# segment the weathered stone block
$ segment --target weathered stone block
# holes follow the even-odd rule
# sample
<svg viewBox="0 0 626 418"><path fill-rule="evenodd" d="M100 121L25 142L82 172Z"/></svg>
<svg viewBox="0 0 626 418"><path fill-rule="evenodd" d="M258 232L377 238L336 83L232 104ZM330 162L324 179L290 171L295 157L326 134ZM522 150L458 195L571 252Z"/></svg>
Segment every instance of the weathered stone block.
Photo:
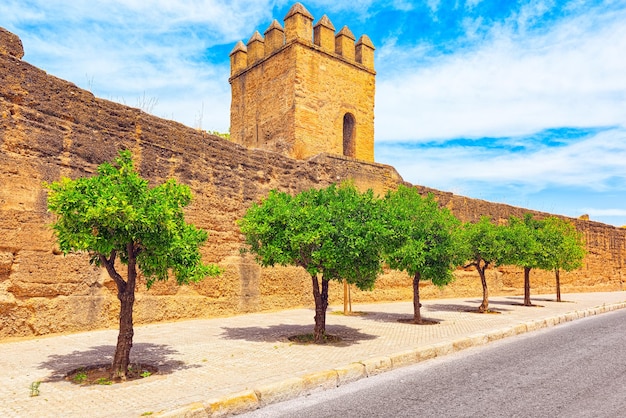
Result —
<svg viewBox="0 0 626 418"><path fill-rule="evenodd" d="M365 367L366 372L368 377L390 370L392 367L392 360L388 357L383 356L369 359L361 362Z"/></svg>
<svg viewBox="0 0 626 418"><path fill-rule="evenodd" d="M16 35L10 32L5 29L0 27L0 54L5 54L10 55L16 58L21 59L24 55L24 51L22 43L20 38Z"/></svg>
<svg viewBox="0 0 626 418"><path fill-rule="evenodd" d="M255 389L255 392L261 406L292 399L304 393L305 389L305 383L303 379L295 377L293 378L287 379L274 383L265 385Z"/></svg>
<svg viewBox="0 0 626 418"><path fill-rule="evenodd" d="M419 360L419 352L416 350L407 350L402 352L393 354L390 357L393 369L398 368L417 363Z"/></svg>
<svg viewBox="0 0 626 418"><path fill-rule="evenodd" d="M13 265L14 255L12 252L0 251L0 282L8 278Z"/></svg>
<svg viewBox="0 0 626 418"><path fill-rule="evenodd" d="M20 251L14 256L8 291L18 298L35 297L47 297L76 295L76 296L93 294L93 289L100 289L103 284L102 271L89 263L86 255L70 254L65 257L61 255L56 255L51 252L27 251Z"/></svg>
<svg viewBox="0 0 626 418"><path fill-rule="evenodd" d="M350 383L361 379L367 377L365 366L361 363L351 363L351 364L341 367L334 369L337 373L338 379L338 386Z"/></svg>
<svg viewBox="0 0 626 418"><path fill-rule="evenodd" d="M207 401L205 404L206 409L210 417L219 417L236 415L256 409L259 407L259 402L256 393L251 390L247 390L225 397Z"/></svg>

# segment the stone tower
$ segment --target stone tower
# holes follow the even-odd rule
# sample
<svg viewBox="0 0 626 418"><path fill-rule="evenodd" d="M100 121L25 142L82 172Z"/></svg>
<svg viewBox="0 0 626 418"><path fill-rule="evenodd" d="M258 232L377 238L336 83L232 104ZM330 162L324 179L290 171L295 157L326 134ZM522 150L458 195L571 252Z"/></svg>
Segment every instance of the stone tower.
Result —
<svg viewBox="0 0 626 418"><path fill-rule="evenodd" d="M245 45L239 41L230 54L232 99L231 108L231 140L248 147L271 150L299 159L305 159L321 153L343 155L367 161L374 161L374 100L375 90L374 47L369 37L363 34L355 44L355 37L346 25L337 34L333 25L325 14L314 26L313 17L302 4L296 3L284 17L284 29L275 19L262 36L257 30Z"/></svg>

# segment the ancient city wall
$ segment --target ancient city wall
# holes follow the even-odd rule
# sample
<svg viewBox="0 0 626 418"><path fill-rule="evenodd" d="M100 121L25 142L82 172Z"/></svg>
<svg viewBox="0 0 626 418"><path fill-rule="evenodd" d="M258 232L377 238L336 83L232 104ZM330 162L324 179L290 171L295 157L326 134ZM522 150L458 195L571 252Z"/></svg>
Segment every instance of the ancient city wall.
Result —
<svg viewBox="0 0 626 418"><path fill-rule="evenodd" d="M293 268L260 269L251 259L240 256L241 238L236 223L249 205L273 189L294 192L352 178L360 188L372 187L379 194L403 181L392 167L323 154L304 161L294 160L269 151L253 150L179 124L149 115L139 110L98 98L70 83L50 75L21 60L23 53L19 38L0 29L0 339L76 331L116 326L118 306L114 284L103 271L90 265L85 255L63 256L58 250L49 225L53 219L46 209L46 194L41 182L92 174L99 163L110 160L123 148L131 149L140 172L155 184L173 176L191 187L194 199L187 212L190 221L210 232L209 242L202 250L205 261L218 263L225 268L224 276L194 285L178 287L174 283L158 283L148 292L140 282L136 306L136 323L141 323L223 315L312 305L310 281L301 270ZM584 232L590 247L584 268L562 276L564 292L604 290L620 290L625 278L626 230L588 221L575 220L577 227ZM422 188L424 192L431 191L462 220L474 220L484 213L503 218L523 214L526 210ZM353 302L409 299L411 295L410 279L404 274L389 271L379 282L374 292L353 291ZM479 277L473 271L460 271L456 282L442 291L424 284L423 297L480 296ZM522 272L512 267L489 272L491 294L521 294ZM552 274L532 272L533 294L554 291ZM341 286L331 285L330 304L341 303Z"/></svg>

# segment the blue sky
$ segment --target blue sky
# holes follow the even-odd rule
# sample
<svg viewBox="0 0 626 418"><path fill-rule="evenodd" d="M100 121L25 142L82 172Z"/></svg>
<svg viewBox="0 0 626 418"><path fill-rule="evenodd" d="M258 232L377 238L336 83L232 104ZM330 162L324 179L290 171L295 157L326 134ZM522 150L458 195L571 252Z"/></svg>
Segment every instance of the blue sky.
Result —
<svg viewBox="0 0 626 418"><path fill-rule="evenodd" d="M320 0L302 2L317 21L326 13L337 29L348 25L357 38L365 32L376 45L376 161L395 166L406 181L467 196L575 217L587 213L594 220L619 226L626 225L626 0L516 1L490 0L434 0L416 1ZM125 103L198 129L228 131L230 96L228 54L238 40L246 40L257 30L263 32L275 17L281 22L294 1L227 0L3 0L0 4L0 25L21 36L25 49L24 60L92 92L99 97Z"/></svg>

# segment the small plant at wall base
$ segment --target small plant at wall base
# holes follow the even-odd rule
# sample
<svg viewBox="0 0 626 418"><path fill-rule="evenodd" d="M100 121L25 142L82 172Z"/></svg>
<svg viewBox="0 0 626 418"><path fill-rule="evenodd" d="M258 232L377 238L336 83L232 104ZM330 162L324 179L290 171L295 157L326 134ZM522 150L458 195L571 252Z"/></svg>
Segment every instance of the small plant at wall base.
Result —
<svg viewBox="0 0 626 418"><path fill-rule="evenodd" d="M40 391L39 387L41 383L41 381L34 381L36 382L32 382L29 388L30 390L30 397L35 397L40 395Z"/></svg>
<svg viewBox="0 0 626 418"><path fill-rule="evenodd" d="M58 216L53 225L60 249L66 254L70 252L88 252L91 262L105 268L117 287L117 296L120 302L119 329L117 344L111 368L111 379L125 380L128 372L133 335L133 310L138 270L142 273L148 288L156 281L167 280L170 270L179 285L197 282L208 276L218 276L222 270L216 266L202 263L199 248L207 239L207 233L185 222L183 210L191 201L191 193L188 187L171 180L155 187L150 187L147 180L141 178L134 168L130 151L120 151L113 164L105 163L98 167L96 177L72 179L63 178L58 182L44 185L49 189L48 209ZM116 260L126 266L126 279L117 269Z"/></svg>
<svg viewBox="0 0 626 418"><path fill-rule="evenodd" d="M230 141L230 132L222 133L224 132L214 131L207 131L209 134L217 136Z"/></svg>
<svg viewBox="0 0 626 418"><path fill-rule="evenodd" d="M84 383L87 379L87 372L83 370L80 370L73 375L72 380L75 383L80 384Z"/></svg>

